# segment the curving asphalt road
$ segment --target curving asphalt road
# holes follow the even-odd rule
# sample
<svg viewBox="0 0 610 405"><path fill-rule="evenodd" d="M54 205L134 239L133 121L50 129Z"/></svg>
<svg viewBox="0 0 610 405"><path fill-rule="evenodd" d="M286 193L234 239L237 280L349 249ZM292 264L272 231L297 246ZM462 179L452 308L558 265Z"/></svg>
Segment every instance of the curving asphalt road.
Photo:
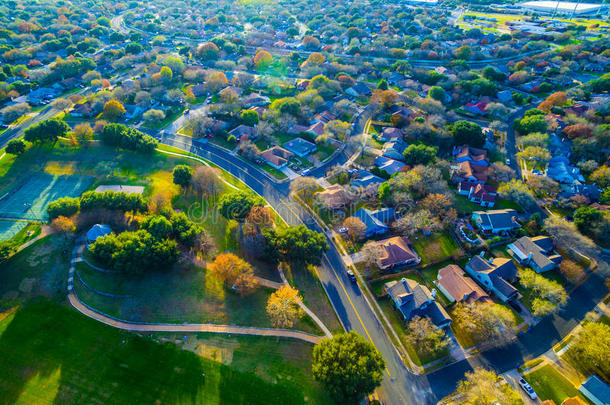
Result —
<svg viewBox="0 0 610 405"><path fill-rule="evenodd" d="M556 315L545 319L525 334L520 336L511 344L501 349L490 350L446 367L427 375L415 375L407 370L376 316L357 287L346 277L344 265L339 254L332 244L319 269L320 280L346 330L354 330L372 341L382 354L387 364L387 370L380 392L381 399L387 404L433 404L443 397L453 392L465 373L480 365L495 370L500 373L512 369L526 361L545 352L571 331L607 292L603 282L606 277L610 277L609 256L604 256L604 260L599 260L599 267L583 284L572 291L566 307ZM313 230L323 232L308 213L290 199L288 183L275 183L261 173L257 167L214 145L175 135L156 135L161 143L179 148L197 155L221 167L240 179L257 193L265 197L268 201L289 224L294 225L303 223Z"/></svg>

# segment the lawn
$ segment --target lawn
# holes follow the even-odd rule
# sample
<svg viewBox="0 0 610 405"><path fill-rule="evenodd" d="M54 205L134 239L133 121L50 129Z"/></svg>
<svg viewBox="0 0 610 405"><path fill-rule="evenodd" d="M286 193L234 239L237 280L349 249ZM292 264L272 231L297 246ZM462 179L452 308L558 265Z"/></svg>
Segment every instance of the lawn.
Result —
<svg viewBox="0 0 610 405"><path fill-rule="evenodd" d="M198 323L232 324L246 326L273 327L266 314L265 307L269 296L273 290L262 287L257 288L254 292L244 297L225 287L206 270L193 266L176 266L173 270L146 273L140 276L129 276L121 274L100 273L81 263L77 268L79 275L88 286L98 291L117 295L122 297L110 297L102 295L88 289L76 279L75 286L77 294L81 300L90 306L112 316L129 321L146 322L179 323L185 322ZM315 334L323 333L307 317L294 326L298 329Z"/></svg>
<svg viewBox="0 0 610 405"><path fill-rule="evenodd" d="M70 242L57 235L52 235L39 240L29 247L14 255L0 266L0 311L10 308L34 296L41 295L48 297L53 297L61 300L65 298L65 283L70 254L64 250L70 247Z"/></svg>
<svg viewBox="0 0 610 405"><path fill-rule="evenodd" d="M269 345L269 339L234 339L222 344L207 336L201 336L193 345L203 356L177 348L174 342L161 343L111 328L84 317L75 311L49 301L40 301L23 306L0 320L0 402L4 404L39 404L128 403L206 404L331 403L312 379L308 370L311 347L300 343L282 341ZM235 364L230 366L207 358L221 350L225 354L224 363Z"/></svg>
<svg viewBox="0 0 610 405"><path fill-rule="evenodd" d="M567 398L578 396L580 399L585 400L585 399L569 380L564 377L555 367L549 364L542 367L530 373L525 375L525 379L532 387L542 401L547 400L553 400L556 404L560 404Z"/></svg>
<svg viewBox="0 0 610 405"><path fill-rule="evenodd" d="M468 200L466 196L456 194L454 201L454 206L460 216L470 215L473 211L484 211L488 209L479 205ZM498 199L496 203L492 209L514 209L519 212L523 212L522 208L518 204L511 200L502 199Z"/></svg>
<svg viewBox="0 0 610 405"><path fill-rule="evenodd" d="M414 248L421 258L421 265L424 266L437 263L451 257L460 256L462 252L457 245L454 239L446 231L441 233L435 233L429 236L419 236L411 240Z"/></svg>

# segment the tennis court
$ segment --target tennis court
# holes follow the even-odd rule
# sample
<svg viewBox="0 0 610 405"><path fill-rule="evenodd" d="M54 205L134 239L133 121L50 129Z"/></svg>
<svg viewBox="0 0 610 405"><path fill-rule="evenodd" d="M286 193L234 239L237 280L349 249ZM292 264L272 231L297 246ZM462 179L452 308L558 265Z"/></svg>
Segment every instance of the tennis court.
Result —
<svg viewBox="0 0 610 405"><path fill-rule="evenodd" d="M42 221L47 219L46 208L49 203L61 197L74 197L80 195L89 185L92 181L92 178L87 176L74 176L70 175L56 176L45 173L37 173L29 176L7 192L0 196L0 218L36 220Z"/></svg>
<svg viewBox="0 0 610 405"><path fill-rule="evenodd" d="M14 236L28 225L28 222L22 221L16 221L0 220L0 241L8 240L14 237Z"/></svg>

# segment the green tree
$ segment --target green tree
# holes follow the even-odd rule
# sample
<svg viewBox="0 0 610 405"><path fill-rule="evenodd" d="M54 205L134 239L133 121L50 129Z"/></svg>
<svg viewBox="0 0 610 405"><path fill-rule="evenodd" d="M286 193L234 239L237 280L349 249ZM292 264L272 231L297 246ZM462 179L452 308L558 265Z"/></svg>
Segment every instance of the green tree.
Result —
<svg viewBox="0 0 610 405"><path fill-rule="evenodd" d="M63 137L70 131L70 127L62 120L55 118L47 119L31 126L24 131L24 140L31 142L48 142L55 143L59 137Z"/></svg>
<svg viewBox="0 0 610 405"><path fill-rule="evenodd" d="M536 316L541 317L558 311L561 306L567 302L567 293L559 283L548 279L532 270L528 269L522 269L519 273L520 282L527 290L531 292L533 297L532 304L532 313Z"/></svg>
<svg viewBox="0 0 610 405"><path fill-rule="evenodd" d="M322 256L329 247L326 237L322 234L309 229L303 225L293 226L283 229L267 228L262 230L267 244L266 251L269 258L278 258L282 261L286 261L319 264L321 260Z"/></svg>
<svg viewBox="0 0 610 405"><path fill-rule="evenodd" d="M80 201L78 198L64 197L56 200L50 203L47 207L47 213L50 219L58 218L59 216L70 217L78 212L80 208Z"/></svg>
<svg viewBox="0 0 610 405"><path fill-rule="evenodd" d="M516 125L514 127L521 135L525 135L536 132L541 133L545 133L547 130L547 124L544 116L540 115L533 115L525 117L519 121L516 121Z"/></svg>
<svg viewBox="0 0 610 405"><path fill-rule="evenodd" d="M259 115L257 111L247 109L249 110L243 110L240 117L242 122L244 125L253 126L259 123Z"/></svg>
<svg viewBox="0 0 610 405"><path fill-rule="evenodd" d="M444 89L442 87L438 86L431 86L428 93L429 97L438 101L444 102L442 101L444 101L446 97L446 93Z"/></svg>
<svg viewBox="0 0 610 405"><path fill-rule="evenodd" d="M250 192L238 190L240 191L235 191L224 194L220 199L219 206L220 211L223 216L228 219L233 219L241 222L247 217L253 206L264 206L265 204L264 200Z"/></svg>
<svg viewBox="0 0 610 405"><path fill-rule="evenodd" d="M525 183L520 180L514 179L506 183L502 183L498 189L498 193L503 197L514 201L518 204L525 209L531 209L535 207L536 203L533 197L533 194L531 190Z"/></svg>
<svg viewBox="0 0 610 405"><path fill-rule="evenodd" d="M26 143L21 139L14 139L9 141L4 152L15 155L19 155L23 153L25 151L26 147Z"/></svg>
<svg viewBox="0 0 610 405"><path fill-rule="evenodd" d="M189 166L185 165L177 165L173 170L173 182L178 185L184 188L188 188L189 187L192 175L192 170Z"/></svg>
<svg viewBox="0 0 610 405"><path fill-rule="evenodd" d="M567 353L568 357L576 360L573 364L577 364L583 374L597 373L605 379L610 379L610 362L608 362L608 353L610 353L610 326L600 322L589 322L583 328L573 341Z"/></svg>
<svg viewBox="0 0 610 405"><path fill-rule="evenodd" d="M408 146L403 153L403 155L407 164L413 166L420 164L425 165L435 161L439 149L435 146L428 146L424 144L413 144Z"/></svg>
<svg viewBox="0 0 610 405"><path fill-rule="evenodd" d="M471 122L463 120L459 120L453 125L452 132L453 137L455 145L461 145L466 144L475 147L482 147L485 142L485 136L482 132L481 128L478 124Z"/></svg>
<svg viewBox="0 0 610 405"><path fill-rule="evenodd" d="M172 234L173 230L172 223L168 219L161 215L155 215L146 218L141 225L141 229L147 230L154 238L159 239L163 239L167 238Z"/></svg>
<svg viewBox="0 0 610 405"><path fill-rule="evenodd" d="M160 71L159 73L162 81L165 85L168 85L173 79L173 74L172 69L167 66L163 66Z"/></svg>
<svg viewBox="0 0 610 405"><path fill-rule="evenodd" d="M366 395L370 394L382 381L385 362L380 354L372 343L366 341L353 330L347 334L338 334L329 339L324 339L314 347L312 369L314 377L324 385L339 403L357 403Z"/></svg>

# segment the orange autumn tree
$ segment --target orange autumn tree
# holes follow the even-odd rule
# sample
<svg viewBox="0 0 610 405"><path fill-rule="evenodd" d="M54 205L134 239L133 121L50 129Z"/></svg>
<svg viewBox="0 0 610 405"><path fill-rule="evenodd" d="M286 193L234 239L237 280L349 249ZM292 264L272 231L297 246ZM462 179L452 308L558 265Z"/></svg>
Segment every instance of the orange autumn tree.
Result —
<svg viewBox="0 0 610 405"><path fill-rule="evenodd" d="M257 286L258 282L254 276L253 268L249 263L231 253L224 253L217 256L213 263L208 266L208 270L219 280L223 282L228 287L236 290L242 296L247 294L252 291Z"/></svg>
<svg viewBox="0 0 610 405"><path fill-rule="evenodd" d="M561 92L555 92L550 95L540 104L538 108L544 111L549 111L552 107L564 105L567 101L567 93L559 91Z"/></svg>
<svg viewBox="0 0 610 405"><path fill-rule="evenodd" d="M263 50L259 50L254 57L254 64L257 70L265 70L270 66L273 61L273 58L271 54L267 51Z"/></svg>
<svg viewBox="0 0 610 405"><path fill-rule="evenodd" d="M299 294L299 291L288 285L283 285L269 297L266 308L267 313L274 327L281 328L291 328L305 313L299 305L302 299Z"/></svg>

